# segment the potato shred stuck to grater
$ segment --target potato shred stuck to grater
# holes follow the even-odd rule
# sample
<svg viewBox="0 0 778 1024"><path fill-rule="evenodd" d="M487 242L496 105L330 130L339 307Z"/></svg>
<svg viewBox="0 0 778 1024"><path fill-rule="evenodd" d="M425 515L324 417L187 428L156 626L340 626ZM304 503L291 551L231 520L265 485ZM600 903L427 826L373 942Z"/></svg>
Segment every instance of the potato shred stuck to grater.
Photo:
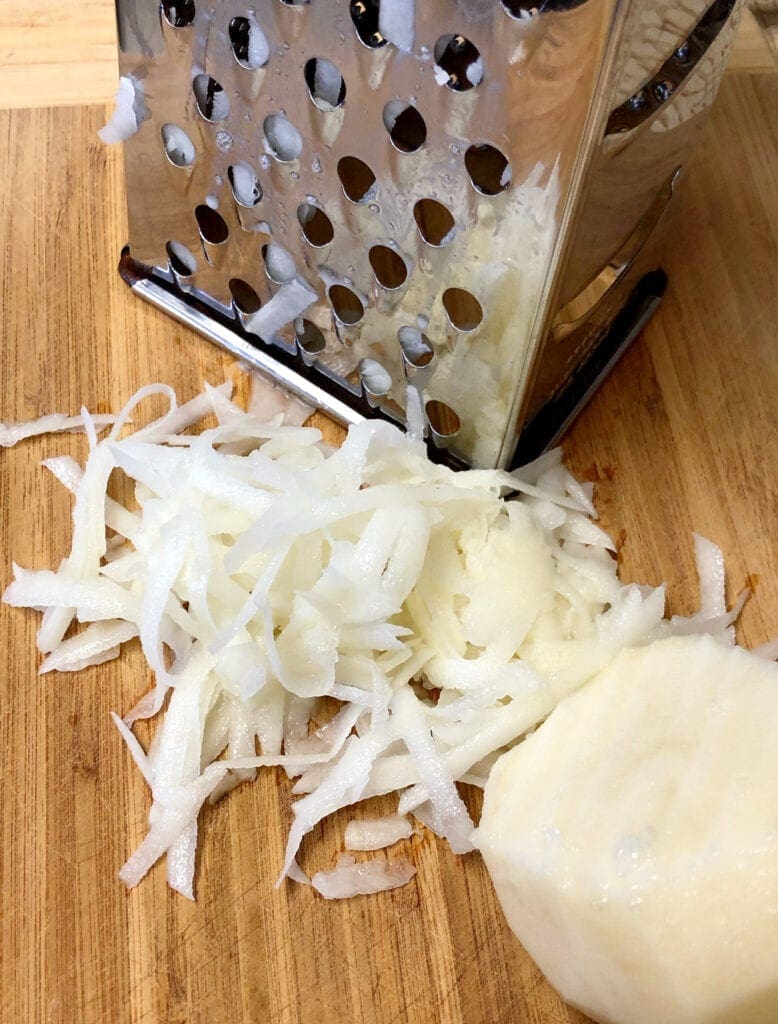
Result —
<svg viewBox="0 0 778 1024"><path fill-rule="evenodd" d="M740 0L548 0L532 7L514 0L161 0L117 0L123 84L139 129L124 144L131 244L122 253L121 272L134 291L347 424L369 415L423 424L431 446L447 458L485 468L532 457L556 440L656 307L667 283L658 263L669 204L720 80L736 25Z"/></svg>

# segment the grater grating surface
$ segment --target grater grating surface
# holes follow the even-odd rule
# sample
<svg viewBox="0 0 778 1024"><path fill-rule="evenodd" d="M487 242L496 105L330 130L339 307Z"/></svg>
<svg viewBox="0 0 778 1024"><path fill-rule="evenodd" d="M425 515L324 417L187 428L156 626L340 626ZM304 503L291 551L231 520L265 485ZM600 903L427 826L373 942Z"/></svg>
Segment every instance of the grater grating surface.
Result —
<svg viewBox="0 0 778 1024"><path fill-rule="evenodd" d="M554 304L567 284L600 272L676 179L688 121L713 98L726 46L694 50L702 69L672 67L678 78L665 96L651 86L651 122L602 138L608 121L646 85L706 15L704 0L548 0L535 8L514 0L309 0L219 0L118 0L122 72L133 77L142 124L125 146L132 257L174 287L170 295L147 295L215 340L269 370L343 420L381 413L403 423L408 405L422 408L430 441L469 464L504 465L515 451L519 419L543 403L531 381L548 378L547 395L564 383L555 366L570 372L572 353L588 351L608 324L595 319L581 342L552 352ZM599 164L603 182L620 165L607 155L613 149L641 154L635 187L621 174L617 217L596 214L587 253L562 277L587 189L601 203L586 175ZM623 305L647 256L641 252L606 303L611 321ZM670 133L667 167L657 179L646 133ZM717 26L730 16L735 1L715 0ZM689 109L668 99L677 86Z"/></svg>
<svg viewBox="0 0 778 1024"><path fill-rule="evenodd" d="M133 257L163 268L168 261L179 283L236 312L244 326L292 353L296 347L329 378L343 382L346 400L366 382L370 400L402 421L408 384L422 391L432 434L468 461L485 465L499 462L538 323L566 204L574 191L576 165L615 8L613 0L591 0L530 18L528 9L508 2L417 3L414 22L413 53L385 41L378 30L377 4L366 2L256 3L176 4L166 2L156 24L151 16L155 5L133 6L149 22L143 45L155 58L132 68L154 117L127 146Z"/></svg>

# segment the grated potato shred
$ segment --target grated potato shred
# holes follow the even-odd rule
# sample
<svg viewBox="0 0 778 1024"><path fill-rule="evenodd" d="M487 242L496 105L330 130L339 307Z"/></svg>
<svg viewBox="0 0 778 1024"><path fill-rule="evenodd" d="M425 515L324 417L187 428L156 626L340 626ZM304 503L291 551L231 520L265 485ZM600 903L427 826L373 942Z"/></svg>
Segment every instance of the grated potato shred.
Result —
<svg viewBox="0 0 778 1024"><path fill-rule="evenodd" d="M727 645L738 609L726 612L722 555L709 541L696 540L703 593L701 611L690 619L664 619L664 589L621 584L610 538L594 521L591 486L576 482L555 449L518 473L451 470L428 460L417 424L410 436L380 420L353 425L340 449L330 449L316 429L285 422L276 391L265 404L255 390L249 413L232 402L230 385L211 387L183 406L164 384L137 391L113 422L88 416L16 426L8 436L20 439L40 429L84 427L90 448L84 466L62 456L43 463L74 495L72 549L56 570L15 569L3 601L43 612L38 637L42 672L75 671L119 657L123 645L138 642L154 675L154 687L116 725L152 794L148 834L119 872L132 887L164 856L169 886L192 899L199 810L266 767L282 767L293 780L296 800L280 879L308 880L296 861L302 840L324 817L376 794L397 793L399 818L382 827L387 842L410 834L408 813L443 837L458 854L472 850L472 823L456 783L484 784L494 760L625 648L671 633L706 631ZM412 866L379 858L377 867L346 862L313 878L314 888L329 897L386 889L412 878ZM126 429L140 402L155 393L170 403L164 416L129 433ZM106 495L114 473L124 474L134 485L134 502L127 508ZM131 728L138 719L155 717L158 727L146 751ZM376 849L387 843L371 839L356 825L350 831L357 848ZM182 432L212 413L217 424L196 434ZM102 441L96 429L105 424L112 428Z"/></svg>

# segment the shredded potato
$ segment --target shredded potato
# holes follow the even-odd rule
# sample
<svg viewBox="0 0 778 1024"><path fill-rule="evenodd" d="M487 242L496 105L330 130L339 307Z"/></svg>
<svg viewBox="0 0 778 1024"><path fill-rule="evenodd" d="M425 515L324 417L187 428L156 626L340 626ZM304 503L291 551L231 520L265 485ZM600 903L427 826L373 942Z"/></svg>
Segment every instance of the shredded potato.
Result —
<svg viewBox="0 0 778 1024"><path fill-rule="evenodd" d="M689 620L664 620L664 591L620 583L610 538L594 523L591 488L574 481L556 450L519 472L454 471L428 461L417 424L409 436L381 420L354 425L339 450L329 448L315 429L263 417L261 400L247 413L231 402L229 387L211 388L182 407L169 387L153 385L135 394L101 442L92 417L82 414L90 449L83 469L62 456L45 465L75 494L72 550L56 571L15 569L5 602L44 611L37 644L46 655L40 671L73 671L109 660L136 636L155 677L154 688L116 725L152 792L148 835L120 871L126 885L135 886L158 859L166 855L168 884L192 899L199 809L267 766L282 766L295 781L296 800L281 876L307 881L296 860L301 841L325 816L375 794L398 793L398 815L413 814L462 853L472 849L472 822L456 786L462 779L482 786L497 755L543 721L564 696L581 687L622 649L671 632L706 631L731 644L723 586L723 562L714 545L697 540L703 593L702 611ZM408 880L413 870L356 869L350 863L314 883L326 895L373 891ZM170 411L151 424L121 436L139 402L151 393L166 396ZM133 480L136 506L126 508L106 496L110 476L118 471ZM131 730L134 720L159 716L155 739L145 751ZM181 432L212 412L218 425L194 435ZM320 700L326 697L340 702L332 720L321 719Z"/></svg>

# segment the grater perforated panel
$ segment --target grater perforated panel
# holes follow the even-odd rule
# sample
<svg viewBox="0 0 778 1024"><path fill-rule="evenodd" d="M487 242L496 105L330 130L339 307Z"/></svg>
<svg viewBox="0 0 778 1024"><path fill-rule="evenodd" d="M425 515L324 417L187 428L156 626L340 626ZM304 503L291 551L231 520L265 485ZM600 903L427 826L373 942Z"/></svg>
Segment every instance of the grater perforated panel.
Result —
<svg viewBox="0 0 778 1024"><path fill-rule="evenodd" d="M408 408L421 409L429 441L472 465L505 465L515 449L519 420L549 332L589 168L613 109L655 72L706 10L697 0L671 6L664 0L546 0L535 7L513 0L252 0L117 0L123 71L133 81L141 130L125 144L132 258L173 287L165 306L215 339L258 362L344 419L379 413L404 422ZM631 224L607 226L617 249L646 215L638 209ZM644 130L661 130L676 115L669 104Z"/></svg>
<svg viewBox="0 0 778 1024"><path fill-rule="evenodd" d="M365 391L388 414L403 421L409 385L421 391L432 436L472 463L498 463L541 309L566 206L574 192L576 166L615 9L613 0L548 5L542 13L500 0L416 3L412 37L390 42L380 32L380 13L376 2L236 3L165 2L158 15L155 3L122 5L125 24L133 11L138 54L125 53L123 70L139 81L150 117L127 145L132 251L138 261L170 270L180 285L233 312L266 342L297 353L348 394Z"/></svg>

